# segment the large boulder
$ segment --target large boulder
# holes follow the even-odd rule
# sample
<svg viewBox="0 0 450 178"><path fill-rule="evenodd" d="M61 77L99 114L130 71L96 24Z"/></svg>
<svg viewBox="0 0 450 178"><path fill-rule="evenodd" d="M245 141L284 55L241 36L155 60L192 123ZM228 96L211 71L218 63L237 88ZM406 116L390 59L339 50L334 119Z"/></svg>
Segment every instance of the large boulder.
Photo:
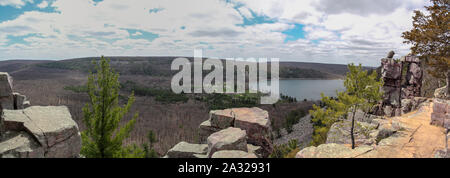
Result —
<svg viewBox="0 0 450 178"><path fill-rule="evenodd" d="M402 70L402 63L400 62L398 62L391 58L385 58L381 60L382 66L381 74L382 78L395 79L399 79L401 78ZM390 85L390 83L386 83L384 84L388 84L391 86L397 86L397 84L393 85Z"/></svg>
<svg viewBox="0 0 450 178"><path fill-rule="evenodd" d="M331 143L329 144L322 144L317 147L311 146L313 147L308 147L300 151L296 154L296 158L353 158L361 155L368 152L372 151L374 148L370 146L361 146L354 148L356 149L352 149L349 147L341 144Z"/></svg>
<svg viewBox="0 0 450 178"><path fill-rule="evenodd" d="M206 143L207 139L208 136L212 134L221 130L220 128L212 126L210 120L207 120L205 121L199 125L199 131L200 143Z"/></svg>
<svg viewBox="0 0 450 178"><path fill-rule="evenodd" d="M408 113L417 109L419 109L420 105L428 101L428 99L424 97L415 97L411 99L403 99L401 100L402 114Z"/></svg>
<svg viewBox="0 0 450 178"><path fill-rule="evenodd" d="M45 151L45 157L78 157L81 149L81 138L78 127L75 121L73 120L67 107L63 106L49 106L45 107L41 106L35 106L20 110L3 110L4 114L4 125L6 130L19 131L26 131L37 140L40 145Z"/></svg>
<svg viewBox="0 0 450 178"><path fill-rule="evenodd" d="M34 137L29 134L23 131L20 132L8 131L4 137L2 142L0 142L0 158L44 158L45 156L45 151L35 139Z"/></svg>
<svg viewBox="0 0 450 178"><path fill-rule="evenodd" d="M450 128L450 100L447 100L436 98L433 101L433 111L431 114L431 124L443 127Z"/></svg>
<svg viewBox="0 0 450 178"><path fill-rule="evenodd" d="M235 117L234 126L235 127L242 129L246 131L248 137L247 141L249 143L263 147L263 148L267 154L271 153L273 149L270 133L271 133L271 127L268 112L256 107L251 108L232 108Z"/></svg>
<svg viewBox="0 0 450 178"><path fill-rule="evenodd" d="M208 149L208 145L204 144L192 144L185 142L180 142L172 148L167 152L167 156L170 158L196 158L201 157L197 155L204 155L206 154Z"/></svg>
<svg viewBox="0 0 450 178"><path fill-rule="evenodd" d="M413 85L421 85L422 73L421 67L416 63L411 63L410 62L409 67L407 74L407 80L408 84Z"/></svg>
<svg viewBox="0 0 450 178"><path fill-rule="evenodd" d="M226 109L224 110L214 110L210 111L210 122L212 127L223 129L230 127L232 127L234 123L234 115L232 109Z"/></svg>
<svg viewBox="0 0 450 178"><path fill-rule="evenodd" d="M346 121L334 123L331 127L327 135L327 138L326 143L348 144L352 144L350 130L351 132L351 121L347 120ZM376 143L376 131L377 125L363 122L360 122L356 121L355 124L354 130L355 144L358 145L371 145Z"/></svg>
<svg viewBox="0 0 450 178"><path fill-rule="evenodd" d="M65 140L73 136L77 137L79 133L78 125L76 123L72 118L68 108L65 106L35 106L24 109L23 112L42 132L45 135L48 147L52 147L52 146ZM75 144L71 146L76 146Z"/></svg>
<svg viewBox="0 0 450 178"><path fill-rule="evenodd" d="M212 134L208 137L207 141L208 145L208 154L207 152L208 157L210 157L216 152L222 150L239 150L247 152L248 151L247 144L247 138L246 140L247 135L245 131L241 129L237 128L230 127L228 128Z"/></svg>
<svg viewBox="0 0 450 178"><path fill-rule="evenodd" d="M223 151L218 151L214 153L211 157L212 158L257 158L257 156L255 154L246 152L245 151L235 150L221 150Z"/></svg>

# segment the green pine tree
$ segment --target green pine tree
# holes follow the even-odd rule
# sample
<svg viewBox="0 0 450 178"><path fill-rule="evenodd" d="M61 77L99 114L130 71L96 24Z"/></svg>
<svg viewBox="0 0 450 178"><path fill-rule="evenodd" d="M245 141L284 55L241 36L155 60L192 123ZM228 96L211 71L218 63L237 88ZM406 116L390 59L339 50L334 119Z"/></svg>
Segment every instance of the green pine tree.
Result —
<svg viewBox="0 0 450 178"><path fill-rule="evenodd" d="M158 154L153 147L153 144L157 142L156 134L151 130L150 130L147 135L148 143L146 143L142 144L143 149L144 147L144 152L145 158L158 158Z"/></svg>
<svg viewBox="0 0 450 178"><path fill-rule="evenodd" d="M368 75L368 71L363 70L361 64L358 66L352 64L348 65L349 71L345 80L344 85L346 88L346 92L338 99L350 108L352 116L351 136L352 144L352 149L356 148L355 147L354 131L355 121L355 115L358 110L362 110L366 114L372 110L375 105L381 100L382 96L381 88L383 83L376 80L377 76L376 72L374 72L370 75Z"/></svg>
<svg viewBox="0 0 450 178"><path fill-rule="evenodd" d="M109 64L109 60L102 57L99 63L94 61L96 72L95 74L91 73L88 78L87 88L90 101L83 109L84 119L84 123L86 126L86 130L82 132L82 147L81 154L88 158L103 158L126 157L137 157L142 150L139 149L135 146L122 146L123 140L129 137L138 116L137 112L129 122L119 127L120 122L129 111L130 107L135 102L134 94L131 94L126 105L122 107L119 106L119 96L120 84L118 80L119 75L112 70Z"/></svg>
<svg viewBox="0 0 450 178"><path fill-rule="evenodd" d="M382 96L381 88L384 82L380 81L376 81L377 75L376 71L368 75L368 71L363 70L361 65L357 66L350 64L348 66L349 71L344 82L344 86L346 87L346 91L341 92L337 92L337 99L331 99L322 94L322 101L326 107L324 108L314 105L312 110L310 112L314 127L313 140L311 144L316 146L320 144L325 143L327 134L332 124L343 118L347 118L349 112L350 112L352 120L351 132L352 148L355 148L354 133L355 119L355 115L358 110L362 110L366 114L370 112L378 103L381 100Z"/></svg>

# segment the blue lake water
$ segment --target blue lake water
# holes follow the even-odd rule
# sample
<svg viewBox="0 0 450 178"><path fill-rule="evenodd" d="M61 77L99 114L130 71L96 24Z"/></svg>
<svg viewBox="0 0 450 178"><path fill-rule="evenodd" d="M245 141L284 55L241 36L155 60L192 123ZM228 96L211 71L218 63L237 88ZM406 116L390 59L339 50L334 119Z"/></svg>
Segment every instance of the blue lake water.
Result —
<svg viewBox="0 0 450 178"><path fill-rule="evenodd" d="M323 93L327 96L336 96L336 90L341 91L345 90L343 83L345 82L342 80L315 80L293 79L279 81L280 93L288 96L295 97L299 101L306 99L311 100L321 100L321 93ZM250 88L254 88L255 84L251 84Z"/></svg>

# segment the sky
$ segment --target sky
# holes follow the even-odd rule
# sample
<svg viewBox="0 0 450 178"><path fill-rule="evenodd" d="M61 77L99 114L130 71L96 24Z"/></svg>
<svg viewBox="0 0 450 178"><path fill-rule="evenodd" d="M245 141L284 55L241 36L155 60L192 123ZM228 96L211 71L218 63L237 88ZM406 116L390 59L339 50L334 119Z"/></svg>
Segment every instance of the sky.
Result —
<svg viewBox="0 0 450 178"><path fill-rule="evenodd" d="M409 53L409 45L403 44L402 33L412 28L413 10L423 10L423 6L430 4L427 0L220 0L0 0L0 60L19 59L44 59L55 60L81 57L106 56L194 56L194 49L203 49L203 56L223 58L261 58L278 58L282 61L290 61L345 64L350 63L361 63L367 66L379 66L380 60L391 50L395 50L397 58Z"/></svg>

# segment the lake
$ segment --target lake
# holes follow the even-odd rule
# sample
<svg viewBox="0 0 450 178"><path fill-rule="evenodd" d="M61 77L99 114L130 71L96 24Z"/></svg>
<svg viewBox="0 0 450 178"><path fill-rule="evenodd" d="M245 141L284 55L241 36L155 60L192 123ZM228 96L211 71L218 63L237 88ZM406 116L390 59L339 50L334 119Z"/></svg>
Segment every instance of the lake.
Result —
<svg viewBox="0 0 450 178"><path fill-rule="evenodd" d="M321 100L321 93L323 93L327 96L336 96L336 90L341 91L345 90L343 83L345 82L342 80L318 80L296 79L289 79L285 80L279 80L280 92L284 95L295 97L299 101L306 99L311 100ZM252 89L256 88L255 82L250 85Z"/></svg>

